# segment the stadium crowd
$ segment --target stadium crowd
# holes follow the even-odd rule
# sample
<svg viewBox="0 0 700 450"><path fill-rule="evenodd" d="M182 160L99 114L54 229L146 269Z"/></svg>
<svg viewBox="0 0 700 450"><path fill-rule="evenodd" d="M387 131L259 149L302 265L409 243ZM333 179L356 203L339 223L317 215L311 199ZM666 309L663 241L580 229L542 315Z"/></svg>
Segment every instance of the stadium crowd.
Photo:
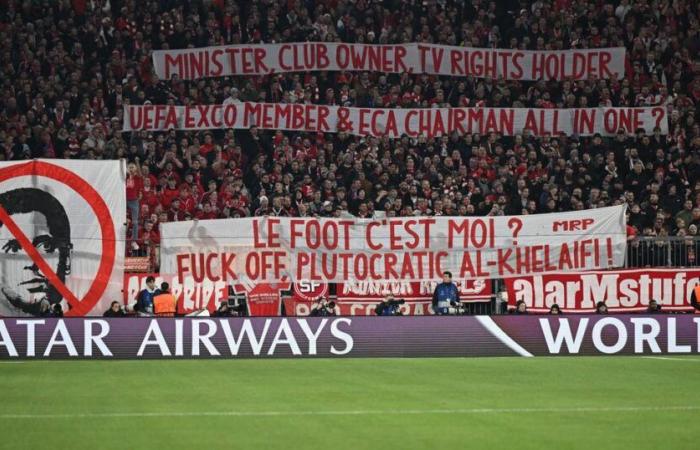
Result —
<svg viewBox="0 0 700 450"><path fill-rule="evenodd" d="M389 216L529 214L583 209L623 203L629 203L628 234L632 236L698 236L700 215L700 2L689 0L542 1L372 0L223 0L201 1L149 0L0 0L0 158L11 160L34 158L125 159L129 161L127 183L129 255L156 255L160 222L265 215L370 217L380 210ZM125 104L210 104L242 101L295 102L367 107L450 106L577 107L663 105L670 113L669 135L650 130L604 138L473 135L394 140L334 134L249 130L216 130L209 132L122 133L122 109ZM588 48L625 46L627 75L623 80L545 81L532 82L406 74L316 72L218 78L190 81L157 79L151 64L151 50L213 45L301 41L334 41L372 43L423 42L465 46L534 49ZM629 255L641 265L665 265L671 257L677 264L698 266L698 240L687 239L687 245L670 249L667 243L632 242Z"/></svg>

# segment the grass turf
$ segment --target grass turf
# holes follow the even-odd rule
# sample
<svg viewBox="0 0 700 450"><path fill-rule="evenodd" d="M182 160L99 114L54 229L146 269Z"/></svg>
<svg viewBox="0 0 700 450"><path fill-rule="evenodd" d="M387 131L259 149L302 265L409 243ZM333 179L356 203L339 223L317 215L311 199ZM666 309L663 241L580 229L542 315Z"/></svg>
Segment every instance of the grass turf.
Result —
<svg viewBox="0 0 700 450"><path fill-rule="evenodd" d="M700 358L648 359L633 357L571 358L236 360L31 362L0 365L0 448L133 449L157 448L174 449L252 448L269 449L456 449L471 448L538 449L696 449L700 440L700 409L651 411L647 408L700 407L697 383L700 376ZM221 413L280 412L275 415L205 415L161 416L157 413ZM536 411L464 411L480 409L532 409ZM116 413L156 413L146 416L112 415ZM334 411L333 415L297 414Z"/></svg>

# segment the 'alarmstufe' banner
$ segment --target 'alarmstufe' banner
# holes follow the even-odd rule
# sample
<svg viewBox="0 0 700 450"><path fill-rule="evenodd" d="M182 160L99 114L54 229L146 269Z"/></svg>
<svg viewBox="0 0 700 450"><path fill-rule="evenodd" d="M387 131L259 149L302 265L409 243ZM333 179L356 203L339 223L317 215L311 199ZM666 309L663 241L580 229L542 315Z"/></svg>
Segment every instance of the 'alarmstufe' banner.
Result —
<svg viewBox="0 0 700 450"><path fill-rule="evenodd" d="M512 80L619 79L624 76L625 47L550 51L528 51L508 49L475 48L414 43L382 45L312 42L298 43L219 46L176 50L159 50L153 52L153 62L156 73L160 78L169 79L175 76L188 80L236 75L266 75L276 73L318 71L367 71L389 73L420 73L451 76L503 79Z"/></svg>
<svg viewBox="0 0 700 450"><path fill-rule="evenodd" d="M444 271L452 271L456 279L499 278L556 272L619 267L623 264L626 250L625 206L616 206L575 212L506 217L434 217L367 219L348 219L261 217L221 220L187 221L161 224L161 275L176 276L181 283L192 277L194 284L204 282L229 284L288 281L358 282L369 280L402 281L431 281L439 279Z"/></svg>
<svg viewBox="0 0 700 450"><path fill-rule="evenodd" d="M491 132L512 136L526 131L536 136L580 135L587 136L598 133L607 136L614 135L620 130L633 135L639 128L650 134L657 126L662 134L668 134L668 123L666 111L664 107L547 109L525 108L367 108L320 105L240 102L216 105L129 105L124 108L123 131L143 130L156 131L171 130L244 129L255 127L264 129L331 133L346 132L353 135L397 138L402 136L417 137L438 137L456 132L460 135Z"/></svg>
<svg viewBox="0 0 700 450"><path fill-rule="evenodd" d="M683 269L644 268L640 269L570 273L571 272L513 278L505 280L509 303L512 307L520 300L524 301L531 312L548 312L552 304L557 304L563 312L582 313L590 313L595 311L597 301L604 301L610 312L634 312L645 311L652 299L657 301L663 311L690 312L694 309L689 300L694 289L700 282L700 270L691 268Z"/></svg>

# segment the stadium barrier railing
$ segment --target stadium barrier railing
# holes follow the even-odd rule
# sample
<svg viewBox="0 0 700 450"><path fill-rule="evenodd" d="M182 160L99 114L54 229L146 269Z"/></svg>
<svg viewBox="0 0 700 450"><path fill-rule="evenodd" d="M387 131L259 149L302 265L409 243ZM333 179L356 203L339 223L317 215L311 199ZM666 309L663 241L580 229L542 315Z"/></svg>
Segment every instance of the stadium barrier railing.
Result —
<svg viewBox="0 0 700 450"><path fill-rule="evenodd" d="M659 267L681 268L688 267L699 267L700 240L700 236L643 236L630 240L628 244L625 267L630 268Z"/></svg>

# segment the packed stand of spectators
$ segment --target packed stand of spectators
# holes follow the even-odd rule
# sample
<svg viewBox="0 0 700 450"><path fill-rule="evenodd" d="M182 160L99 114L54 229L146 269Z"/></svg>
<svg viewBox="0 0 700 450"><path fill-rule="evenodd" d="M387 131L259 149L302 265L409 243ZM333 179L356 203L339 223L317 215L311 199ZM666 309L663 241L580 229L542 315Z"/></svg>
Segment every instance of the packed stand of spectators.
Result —
<svg viewBox="0 0 700 450"><path fill-rule="evenodd" d="M11 160L35 158L128 159L129 255L154 255L159 242L158 224L169 221L266 215L371 217L379 210L388 216L529 214L573 210L629 203L629 236L697 236L700 223L700 2L689 0L631 1L590 1L326 0L222 0L204 1L148 0L64 0L24 1L0 0L0 158ZM670 111L669 135L651 131L609 138L565 136L538 139L531 136L474 135L392 140L329 134L251 130L216 130L209 132L120 133L124 104L210 104L242 101L295 102L374 107L493 106L552 108L661 105ZM622 80L554 81L531 82L408 74L317 72L182 81L157 79L153 71L150 51L212 45L302 41L335 41L369 43L422 42L479 47L557 49L626 46L628 75ZM689 239L681 246L633 241L630 247L630 262L639 265L699 265L697 240Z"/></svg>

